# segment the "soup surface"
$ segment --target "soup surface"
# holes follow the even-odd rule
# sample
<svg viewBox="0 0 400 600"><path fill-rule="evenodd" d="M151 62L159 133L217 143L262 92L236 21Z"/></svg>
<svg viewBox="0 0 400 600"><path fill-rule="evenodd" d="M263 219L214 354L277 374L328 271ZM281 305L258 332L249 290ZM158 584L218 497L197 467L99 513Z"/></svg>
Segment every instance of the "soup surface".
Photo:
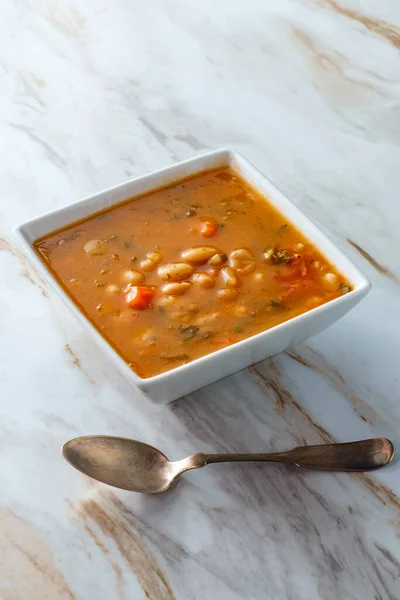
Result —
<svg viewBox="0 0 400 600"><path fill-rule="evenodd" d="M113 208L51 234L34 243L38 254L81 310L137 374L145 378L164 372L272 327L350 291L350 285L293 226L233 170L226 168L200 174L167 187L127 201Z"/></svg>

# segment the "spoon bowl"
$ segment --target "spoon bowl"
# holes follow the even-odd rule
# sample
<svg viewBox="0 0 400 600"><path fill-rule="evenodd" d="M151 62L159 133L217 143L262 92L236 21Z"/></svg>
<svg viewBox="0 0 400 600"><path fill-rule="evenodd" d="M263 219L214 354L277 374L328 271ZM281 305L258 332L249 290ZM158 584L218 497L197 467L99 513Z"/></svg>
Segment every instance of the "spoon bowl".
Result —
<svg viewBox="0 0 400 600"><path fill-rule="evenodd" d="M62 447L62 452L66 460L73 466L86 475L92 478L112 486L131 491L146 493L156 493L164 491L169 487L174 479L174 472L173 465L161 451L145 443L132 439L108 436L82 436L69 441Z"/></svg>
<svg viewBox="0 0 400 600"><path fill-rule="evenodd" d="M109 436L83 436L68 441L62 448L63 455L70 464L86 475L109 485L131 491L151 494L166 491L179 476L186 471L204 466L211 463L245 461L281 462L314 469L340 471L370 471L384 466L390 462L394 455L394 446L387 438L377 438L353 442L298 447L286 452L259 454L196 454L179 461L172 462L159 450L145 443L132 439Z"/></svg>

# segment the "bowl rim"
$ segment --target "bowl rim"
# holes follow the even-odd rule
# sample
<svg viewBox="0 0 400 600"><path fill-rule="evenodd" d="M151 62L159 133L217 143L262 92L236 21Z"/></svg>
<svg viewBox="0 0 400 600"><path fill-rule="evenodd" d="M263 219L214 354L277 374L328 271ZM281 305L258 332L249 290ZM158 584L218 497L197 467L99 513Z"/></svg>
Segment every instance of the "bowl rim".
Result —
<svg viewBox="0 0 400 600"><path fill-rule="evenodd" d="M51 286L82 324L89 329L98 344L128 379L140 388L161 383L172 377L184 375L194 367L203 366L223 354L228 355L253 344L264 336L265 341L272 332L284 331L295 323L306 321L323 312L329 311L336 306L365 296L371 288L371 283L359 269L311 218L300 209L265 175L240 153L233 149L224 148L213 150L130 179L126 181L58 208L48 211L13 227L13 233L26 255L47 283ZM300 231L304 230L295 219L297 218L307 224L328 249L329 260L337 270L343 271L336 263L335 258L346 265L352 272L351 282L354 286L352 291L261 332L183 364L166 371L147 378L141 377L134 371L77 305L35 252L33 244L40 236L29 239L28 229L33 226L47 222L51 218L63 215L72 209L84 208L95 202L122 191L131 186L138 187L141 183L150 182L155 178L166 177L166 187L184 178L184 174L173 177L174 173L187 167L199 165L206 159L220 161L220 166L230 166L240 171L240 165L252 169L274 194L274 199L265 199L279 209L283 205L292 213L288 220ZM118 200L102 208L95 208L80 218L86 220L98 212L119 204L125 200ZM145 192L136 192L137 196L147 195L160 187L159 183L147 188ZM318 247L322 254L326 255L326 248L321 249L308 233L304 233L305 237ZM213 166L196 169L189 175L197 176ZM58 226L62 229L78 220L74 218ZM252 187L257 187L242 171L241 175ZM41 235L45 236L59 228L53 226ZM127 195L126 200L136 197L134 192ZM261 195L266 195L260 190Z"/></svg>

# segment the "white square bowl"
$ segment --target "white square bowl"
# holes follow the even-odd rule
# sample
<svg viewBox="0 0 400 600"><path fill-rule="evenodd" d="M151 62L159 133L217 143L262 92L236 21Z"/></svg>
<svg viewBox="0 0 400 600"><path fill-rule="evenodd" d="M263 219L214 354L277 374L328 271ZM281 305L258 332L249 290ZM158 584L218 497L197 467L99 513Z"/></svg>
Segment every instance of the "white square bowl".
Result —
<svg viewBox="0 0 400 600"><path fill-rule="evenodd" d="M302 342L325 329L343 316L367 294L371 286L368 280L348 258L343 254L323 232L290 201L257 169L237 152L227 149L223 149L205 154L137 178L24 223L16 227L14 232L27 256L41 274L57 292L125 377L148 397L157 403L167 403L259 361L283 351L289 346ZM39 258L33 248L33 242L38 238L125 200L205 170L230 166L255 188L311 242L319 249L338 271L346 277L353 287L351 292L258 334L166 372L146 379L140 378L112 348L99 332L80 311Z"/></svg>

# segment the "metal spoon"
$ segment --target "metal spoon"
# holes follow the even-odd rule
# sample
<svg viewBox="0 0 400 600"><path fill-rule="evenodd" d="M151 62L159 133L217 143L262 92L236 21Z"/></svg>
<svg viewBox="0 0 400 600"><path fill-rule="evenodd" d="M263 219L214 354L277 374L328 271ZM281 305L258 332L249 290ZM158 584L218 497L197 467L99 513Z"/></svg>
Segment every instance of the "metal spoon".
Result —
<svg viewBox="0 0 400 600"><path fill-rule="evenodd" d="M83 436L68 441L62 448L63 455L70 464L85 474L97 480L112 486L127 490L144 493L158 493L167 490L178 477L186 471L204 466L208 464L221 462L250 461L283 462L309 468L339 471L366 471L380 468L390 462L394 454L393 444L387 438L378 438L355 442L299 447L286 452L263 454L196 454L179 461L172 462L159 450L149 445L132 439L108 436Z"/></svg>

